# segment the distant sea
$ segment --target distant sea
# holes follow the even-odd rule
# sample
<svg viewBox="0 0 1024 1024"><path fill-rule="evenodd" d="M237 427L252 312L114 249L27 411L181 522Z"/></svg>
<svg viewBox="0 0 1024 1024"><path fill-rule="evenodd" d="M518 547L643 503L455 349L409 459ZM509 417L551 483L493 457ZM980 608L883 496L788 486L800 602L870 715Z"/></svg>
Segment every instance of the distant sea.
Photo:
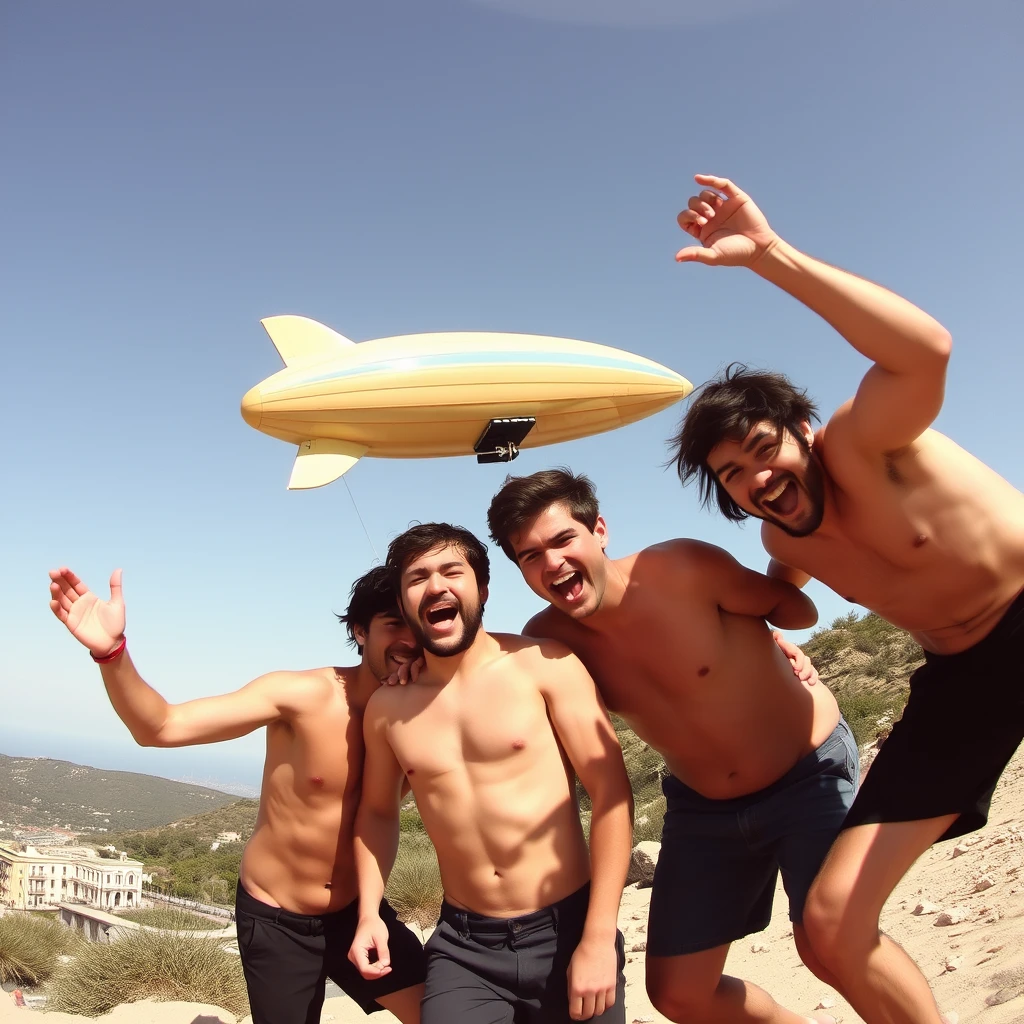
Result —
<svg viewBox="0 0 1024 1024"><path fill-rule="evenodd" d="M264 749L261 736L223 744L169 749L144 748L118 737L75 737L52 733L35 733L0 727L0 753L16 757L45 757L103 769L136 772L193 784L244 797L258 796L261 779Z"/></svg>

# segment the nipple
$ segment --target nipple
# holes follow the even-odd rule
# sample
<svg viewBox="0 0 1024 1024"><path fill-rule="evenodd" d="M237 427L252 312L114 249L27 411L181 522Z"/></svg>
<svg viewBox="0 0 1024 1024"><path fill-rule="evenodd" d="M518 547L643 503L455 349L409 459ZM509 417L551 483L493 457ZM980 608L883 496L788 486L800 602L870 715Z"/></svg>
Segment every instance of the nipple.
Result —
<svg viewBox="0 0 1024 1024"><path fill-rule="evenodd" d="M512 741L512 749L517 751L524 749L526 744L524 740L520 739Z"/></svg>
<svg viewBox="0 0 1024 1024"><path fill-rule="evenodd" d="M310 780L313 785L318 787L323 786L324 782L323 778L319 776L315 776Z"/></svg>
<svg viewBox="0 0 1024 1024"><path fill-rule="evenodd" d="M703 677L707 675L710 670L710 666L703 666L699 668L697 673L699 677Z"/></svg>

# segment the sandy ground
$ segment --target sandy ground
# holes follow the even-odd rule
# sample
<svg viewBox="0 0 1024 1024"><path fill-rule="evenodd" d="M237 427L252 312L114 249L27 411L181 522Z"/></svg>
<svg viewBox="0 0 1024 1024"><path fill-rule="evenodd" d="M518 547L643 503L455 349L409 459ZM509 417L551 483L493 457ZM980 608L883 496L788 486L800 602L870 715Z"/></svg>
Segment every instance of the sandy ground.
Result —
<svg viewBox="0 0 1024 1024"><path fill-rule="evenodd" d="M988 826L970 836L936 846L922 857L894 892L883 915L883 929L909 952L923 970L943 1011L956 1011L961 1024L1011 1024L1024 1019L1024 746L1009 766L996 792ZM843 1024L862 1021L846 1002L803 967L794 948L786 898L780 884L769 928L732 945L726 972L761 985L785 1006L799 1013L812 1014L821 1004ZM627 943L626 1021L653 1024L668 1020L653 1010L644 988L644 954L639 947L644 943L650 891L628 888L624 893L619 922ZM251 1016L240 1019L211 1005L145 1002L120 1006L99 1020L107 1024L250 1024ZM343 997L327 999L320 1021L338 1024L359 1024L368 1020L350 999ZM15 1007L9 996L0 995L0 1024L25 1020L35 1011ZM82 1016L47 1013L44 1024L83 1024ZM396 1019L386 1012L373 1014L373 1024L390 1024Z"/></svg>

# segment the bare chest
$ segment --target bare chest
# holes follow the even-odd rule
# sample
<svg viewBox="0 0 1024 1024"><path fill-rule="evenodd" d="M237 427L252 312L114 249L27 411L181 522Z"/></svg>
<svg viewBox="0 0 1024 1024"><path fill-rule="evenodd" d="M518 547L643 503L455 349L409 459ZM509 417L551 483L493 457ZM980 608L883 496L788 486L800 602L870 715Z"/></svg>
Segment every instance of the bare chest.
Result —
<svg viewBox="0 0 1024 1024"><path fill-rule="evenodd" d="M349 709L343 701L340 706L326 708L320 714L300 717L295 722L278 724L268 727L267 773L301 800L334 799L350 797L358 792L361 781L363 756L362 715Z"/></svg>

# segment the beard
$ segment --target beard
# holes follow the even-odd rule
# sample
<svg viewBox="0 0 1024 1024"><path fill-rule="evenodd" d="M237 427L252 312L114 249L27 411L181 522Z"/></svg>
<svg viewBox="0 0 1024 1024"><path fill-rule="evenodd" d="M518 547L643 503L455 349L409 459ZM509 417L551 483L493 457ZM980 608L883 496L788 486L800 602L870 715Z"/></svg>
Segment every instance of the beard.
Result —
<svg viewBox="0 0 1024 1024"><path fill-rule="evenodd" d="M425 615L424 602L420 607L415 618L408 618L408 625L416 641L425 652L441 658L454 656L462 653L473 644L482 624L483 604L478 600L468 608L459 600L458 604L458 617L462 625L461 633L452 635L439 640L428 637L422 624Z"/></svg>
<svg viewBox="0 0 1024 1024"><path fill-rule="evenodd" d="M810 535L820 527L825 511L825 471L820 461L814 452L810 450L803 480L799 481L793 476L794 481L807 495L810 507L807 513L799 523L788 523L775 518L769 510L763 510L767 513L763 518L794 538L801 538Z"/></svg>

